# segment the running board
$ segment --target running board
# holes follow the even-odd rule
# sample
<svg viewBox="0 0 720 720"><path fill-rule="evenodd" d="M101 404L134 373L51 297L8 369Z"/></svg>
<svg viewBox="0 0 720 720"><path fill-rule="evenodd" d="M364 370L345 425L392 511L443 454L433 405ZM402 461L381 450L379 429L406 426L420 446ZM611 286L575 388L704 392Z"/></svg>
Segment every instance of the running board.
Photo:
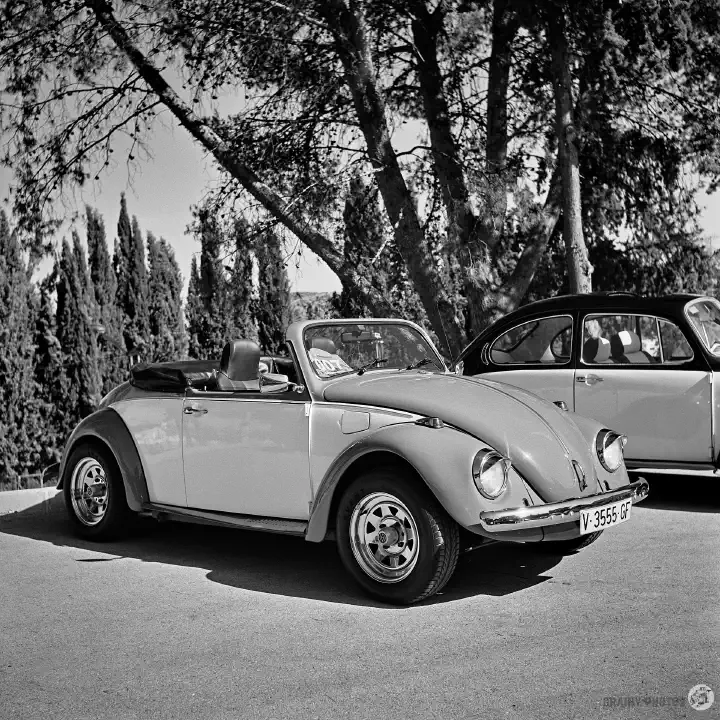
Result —
<svg viewBox="0 0 720 720"><path fill-rule="evenodd" d="M674 467L666 465L662 466L655 466L651 464L638 463L638 466L628 465L626 470L630 473L638 473L664 475L676 475L712 478L720 477L720 470L712 465L700 465L696 466L688 465L679 465Z"/></svg>
<svg viewBox="0 0 720 720"><path fill-rule="evenodd" d="M173 520L261 531L300 536L304 536L308 525L307 521L217 512L178 507L153 503L148 503L144 508L143 515L150 515L159 520Z"/></svg>

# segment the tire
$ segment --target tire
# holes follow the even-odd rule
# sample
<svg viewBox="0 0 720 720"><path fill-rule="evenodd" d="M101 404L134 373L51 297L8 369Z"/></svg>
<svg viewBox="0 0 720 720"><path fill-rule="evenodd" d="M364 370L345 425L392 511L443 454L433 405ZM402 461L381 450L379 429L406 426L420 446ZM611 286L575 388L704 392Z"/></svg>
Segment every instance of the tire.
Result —
<svg viewBox="0 0 720 720"><path fill-rule="evenodd" d="M460 545L459 528L420 481L390 468L382 468L358 476L345 491L339 504L336 519L336 533L339 554L347 570L365 591L374 597L393 604L412 604L428 598L443 588L453 574L458 560Z"/></svg>
<svg viewBox="0 0 720 720"><path fill-rule="evenodd" d="M595 532L580 536L569 540L553 541L549 541L537 543L532 543L533 547L539 551L547 554L566 555L586 547L595 542L602 534L605 530L600 530Z"/></svg>
<svg viewBox="0 0 720 720"><path fill-rule="evenodd" d="M83 537L99 541L117 539L127 533L132 519L132 514L127 503L122 477L115 461L108 451L95 445L84 443L77 446L69 456L66 466L63 484L64 501L74 529L77 534Z"/></svg>

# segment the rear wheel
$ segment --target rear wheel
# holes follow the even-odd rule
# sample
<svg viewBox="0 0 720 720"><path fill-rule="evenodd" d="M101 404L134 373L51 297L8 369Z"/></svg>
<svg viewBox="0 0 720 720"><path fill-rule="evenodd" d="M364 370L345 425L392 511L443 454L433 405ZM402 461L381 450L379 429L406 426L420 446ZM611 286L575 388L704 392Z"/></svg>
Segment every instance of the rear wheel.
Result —
<svg viewBox="0 0 720 720"><path fill-rule="evenodd" d="M95 445L83 443L75 448L68 458L63 485L64 500L75 530L81 536L97 540L108 540L117 538L126 533L132 515L127 503L122 478L116 463L109 452Z"/></svg>
<svg viewBox="0 0 720 720"><path fill-rule="evenodd" d="M389 468L362 474L346 489L339 506L336 521L336 530L339 553L347 570L368 593L387 602L408 604L420 601L439 591L449 580L457 564L460 543L458 527L421 483Z"/></svg>

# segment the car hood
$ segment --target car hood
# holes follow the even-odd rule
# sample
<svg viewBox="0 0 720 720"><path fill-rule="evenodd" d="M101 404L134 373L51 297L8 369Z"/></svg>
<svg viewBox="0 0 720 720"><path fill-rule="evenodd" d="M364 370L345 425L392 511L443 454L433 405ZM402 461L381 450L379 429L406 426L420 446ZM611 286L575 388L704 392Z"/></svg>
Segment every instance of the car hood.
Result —
<svg viewBox="0 0 720 720"><path fill-rule="evenodd" d="M545 502L554 502L599 492L591 449L591 441L572 420L572 415L533 394L513 386L485 379L423 372L402 371L398 373L374 373L369 376L346 376L327 386L324 391L325 401L369 405L407 411L416 414L441 418L445 422L478 438L509 458L517 470ZM587 480L587 487L581 490L571 461L579 462Z"/></svg>

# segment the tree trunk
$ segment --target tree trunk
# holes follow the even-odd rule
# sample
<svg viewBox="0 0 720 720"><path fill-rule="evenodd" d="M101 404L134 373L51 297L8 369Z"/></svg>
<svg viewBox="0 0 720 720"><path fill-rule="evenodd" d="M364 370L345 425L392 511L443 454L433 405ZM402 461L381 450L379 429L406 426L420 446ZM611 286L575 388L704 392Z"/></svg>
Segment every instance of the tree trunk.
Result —
<svg viewBox="0 0 720 720"><path fill-rule="evenodd" d="M563 236L565 244L570 288L570 293L588 293L592 291L591 277L592 269L588 257L582 226L579 160L577 146L577 130L574 124L571 60L568 46L564 8L550 14L548 21L548 40L552 49L552 69L556 115L556 131L558 142L558 157L561 170L563 186Z"/></svg>

